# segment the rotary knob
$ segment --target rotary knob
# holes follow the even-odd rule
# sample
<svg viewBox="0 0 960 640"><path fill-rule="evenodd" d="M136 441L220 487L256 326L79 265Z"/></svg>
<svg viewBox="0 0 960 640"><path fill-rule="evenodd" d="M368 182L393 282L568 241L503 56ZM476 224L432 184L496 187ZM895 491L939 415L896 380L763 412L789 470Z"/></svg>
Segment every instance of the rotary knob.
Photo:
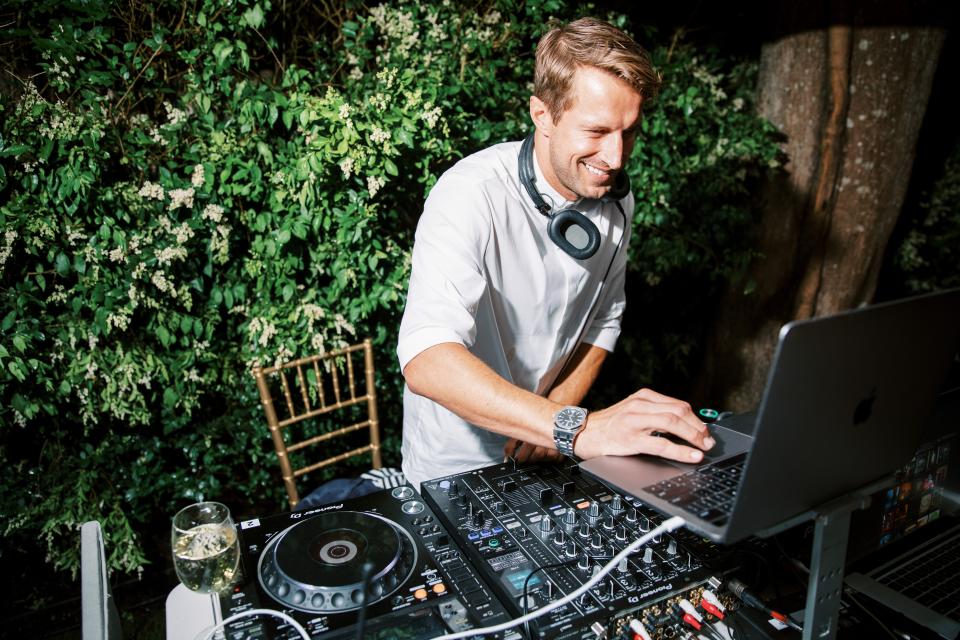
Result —
<svg viewBox="0 0 960 640"><path fill-rule="evenodd" d="M611 531L615 528L615 519L612 514L604 518L603 525L604 529Z"/></svg>
<svg viewBox="0 0 960 640"><path fill-rule="evenodd" d="M628 538L628 531L626 527L622 526L617 528L616 535L616 539L620 541L626 541Z"/></svg>
<svg viewBox="0 0 960 640"><path fill-rule="evenodd" d="M448 498L452 499L456 498L459 494L459 488L458 484L454 480L451 484L448 490Z"/></svg>
<svg viewBox="0 0 960 640"><path fill-rule="evenodd" d="M589 521L583 521L580 526L578 533L579 536L586 539L590 537L591 533L591 527Z"/></svg>
<svg viewBox="0 0 960 640"><path fill-rule="evenodd" d="M503 514L506 510L506 506L504 502L500 501L496 501L493 506L493 512L499 515Z"/></svg>
<svg viewBox="0 0 960 640"><path fill-rule="evenodd" d="M572 559L576 557L577 553L577 545L573 540L569 540L566 545L564 552L565 556Z"/></svg>
<svg viewBox="0 0 960 640"><path fill-rule="evenodd" d="M598 550L602 549L603 545L603 541L600 533L594 533L591 539L590 547L594 549Z"/></svg>
<svg viewBox="0 0 960 640"><path fill-rule="evenodd" d="M676 540L670 539L667 546L667 553L672 556L677 555L677 545Z"/></svg>
<svg viewBox="0 0 960 640"><path fill-rule="evenodd" d="M651 529L651 524L649 518L645 516L641 516L640 521L639 530L643 533L648 533Z"/></svg>
<svg viewBox="0 0 960 640"><path fill-rule="evenodd" d="M628 509L625 517L627 522L631 524L636 524L638 519L638 513L636 508L632 507Z"/></svg>
<svg viewBox="0 0 960 640"><path fill-rule="evenodd" d="M563 523L566 525L572 526L576 524L576 514L573 509L568 509L565 513L563 517Z"/></svg>
<svg viewBox="0 0 960 640"><path fill-rule="evenodd" d="M563 546L566 541L566 534L563 528L557 528L554 534L553 541L557 546Z"/></svg>
<svg viewBox="0 0 960 640"><path fill-rule="evenodd" d="M589 570L590 566L590 559L587 553L585 552L579 556L577 563L577 568L583 571Z"/></svg>
<svg viewBox="0 0 960 640"><path fill-rule="evenodd" d="M649 547L645 547L642 559L643 563L648 565L653 563L653 548Z"/></svg>
<svg viewBox="0 0 960 640"><path fill-rule="evenodd" d="M485 524L486 515L484 511L478 509L473 516L473 523L475 527L481 527Z"/></svg>
<svg viewBox="0 0 960 640"><path fill-rule="evenodd" d="M539 526L540 534L549 534L553 529L553 523L551 518L548 516L541 519Z"/></svg>
<svg viewBox="0 0 960 640"><path fill-rule="evenodd" d="M629 564L628 559L625 557L618 562L617 571L622 574L629 572Z"/></svg>
<svg viewBox="0 0 960 640"><path fill-rule="evenodd" d="M600 516L600 504L596 501L592 501L588 509L588 515L594 518Z"/></svg>
<svg viewBox="0 0 960 640"><path fill-rule="evenodd" d="M619 513L624 510L623 504L623 500L621 496L617 495L613 499L610 506L611 511L615 513Z"/></svg>

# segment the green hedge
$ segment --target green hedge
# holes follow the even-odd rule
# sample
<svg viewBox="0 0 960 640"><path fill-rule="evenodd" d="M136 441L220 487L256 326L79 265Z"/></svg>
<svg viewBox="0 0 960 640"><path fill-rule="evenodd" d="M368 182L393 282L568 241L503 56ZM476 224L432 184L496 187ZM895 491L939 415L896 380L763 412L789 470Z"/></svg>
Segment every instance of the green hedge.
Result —
<svg viewBox="0 0 960 640"><path fill-rule="evenodd" d="M412 235L424 196L439 174L456 159L494 142L521 138L527 130L534 43L553 17L564 19L598 10L555 2L481 2L468 9L451 2L399 2L367 8L356 2L280 5L266 1L201 1L196 6L159 0L138 4L36 2L22 5L1 38L9 43L0 110L0 462L8 478L0 488L0 529L11 549L40 547L53 567L76 572L78 523L95 517L105 523L112 568L132 572L147 563L143 536L185 501L217 497L239 505L283 507L283 493L252 378L250 366L339 346L369 335L375 338L388 460L397 463L401 380L393 352L409 271ZM630 170L638 204L630 277L648 305L673 295L665 283L685 282L684 296L709 296L724 278L740 273L749 258L749 184L777 160L772 128L752 115L753 65L724 61L681 45L661 48L652 33L641 33L667 81L661 99L650 108ZM645 358L635 377L683 366L703 318L648 337L625 330L624 349ZM624 15L608 17L626 28Z"/></svg>

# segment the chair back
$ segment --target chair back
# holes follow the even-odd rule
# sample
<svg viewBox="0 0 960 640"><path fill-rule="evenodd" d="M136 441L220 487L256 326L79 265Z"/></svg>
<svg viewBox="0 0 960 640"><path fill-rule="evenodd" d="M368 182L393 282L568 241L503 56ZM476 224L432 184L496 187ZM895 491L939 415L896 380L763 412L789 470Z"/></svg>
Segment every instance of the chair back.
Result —
<svg viewBox="0 0 960 640"><path fill-rule="evenodd" d="M96 520L81 524L81 632L82 640L119 640L122 636L121 626L117 609L113 599L108 576L105 551L100 524Z"/></svg>
<svg viewBox="0 0 960 640"><path fill-rule="evenodd" d="M374 375L372 343L369 338L359 344L270 367L255 367L253 371L270 433L276 451L291 510L300 501L296 480L306 474L353 457L370 453L374 469L382 467ZM319 461L294 467L289 454L320 445L329 446L330 441L364 429L369 430L369 442L365 445L325 457ZM307 436L300 440L289 434L291 426L310 419L316 419L338 411L352 419L351 423L326 432ZM273 399L278 388L283 403L279 407Z"/></svg>

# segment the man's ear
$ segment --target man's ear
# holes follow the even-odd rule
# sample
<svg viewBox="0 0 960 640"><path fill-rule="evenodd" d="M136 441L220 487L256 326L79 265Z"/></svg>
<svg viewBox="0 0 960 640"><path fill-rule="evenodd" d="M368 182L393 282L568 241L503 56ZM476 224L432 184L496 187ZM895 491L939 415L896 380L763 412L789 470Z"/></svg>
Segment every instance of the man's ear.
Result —
<svg viewBox="0 0 960 640"><path fill-rule="evenodd" d="M551 135L555 125L553 119L547 106L541 99L536 96L530 96L530 114L534 125L539 133L547 137Z"/></svg>

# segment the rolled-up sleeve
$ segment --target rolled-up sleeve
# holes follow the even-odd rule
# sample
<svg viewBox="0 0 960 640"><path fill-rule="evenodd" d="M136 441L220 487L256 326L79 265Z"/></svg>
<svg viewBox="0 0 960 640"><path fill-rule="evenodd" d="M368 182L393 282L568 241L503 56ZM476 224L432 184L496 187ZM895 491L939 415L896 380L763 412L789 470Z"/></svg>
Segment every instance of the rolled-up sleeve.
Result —
<svg viewBox="0 0 960 640"><path fill-rule="evenodd" d="M483 253L489 237L489 219L482 209L487 200L477 187L463 180L441 180L435 186L427 200L416 231L410 281L405 309L399 332L397 355L402 370L417 355L428 348L441 343L458 343L470 348L476 339L476 316L478 306L488 287L483 272Z"/></svg>

